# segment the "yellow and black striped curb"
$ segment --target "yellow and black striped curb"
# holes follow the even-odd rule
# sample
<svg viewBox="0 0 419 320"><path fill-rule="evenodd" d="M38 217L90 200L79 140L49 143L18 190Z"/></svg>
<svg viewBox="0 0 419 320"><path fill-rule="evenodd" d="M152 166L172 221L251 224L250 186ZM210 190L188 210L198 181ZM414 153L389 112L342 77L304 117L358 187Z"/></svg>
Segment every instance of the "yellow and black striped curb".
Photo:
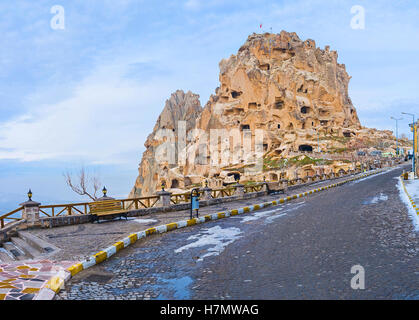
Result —
<svg viewBox="0 0 419 320"><path fill-rule="evenodd" d="M67 269L63 275L52 278L45 287L45 289L58 293L64 285L65 282L81 271L89 268L106 260L121 250L141 239L155 234L159 234L190 226L233 216L258 210L273 206L279 205L289 201L342 185L349 182L373 175L383 171L384 170L379 170L368 173L326 186L272 201L245 207L207 215L197 218L175 222L150 228L139 232L133 233L105 249L91 256L85 260L75 264Z"/></svg>
<svg viewBox="0 0 419 320"><path fill-rule="evenodd" d="M419 215L419 209L416 204L415 202L410 195L407 190L403 179L401 175L399 178L400 178L403 188L405 192L409 199L414 210L416 211L417 215Z"/></svg>

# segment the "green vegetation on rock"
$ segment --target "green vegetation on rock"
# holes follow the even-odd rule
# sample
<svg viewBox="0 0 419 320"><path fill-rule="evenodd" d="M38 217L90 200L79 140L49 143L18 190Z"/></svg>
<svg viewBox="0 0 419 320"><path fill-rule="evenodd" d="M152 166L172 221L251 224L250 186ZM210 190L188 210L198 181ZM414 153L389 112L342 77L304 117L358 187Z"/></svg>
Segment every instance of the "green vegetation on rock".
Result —
<svg viewBox="0 0 419 320"><path fill-rule="evenodd" d="M296 156L288 159L274 160L267 158L264 159L264 164L263 168L265 171L275 169L279 169L287 167L296 166L298 167L312 164L313 165L329 165L333 163L333 160L332 160L313 158L309 156L305 155L303 156Z"/></svg>

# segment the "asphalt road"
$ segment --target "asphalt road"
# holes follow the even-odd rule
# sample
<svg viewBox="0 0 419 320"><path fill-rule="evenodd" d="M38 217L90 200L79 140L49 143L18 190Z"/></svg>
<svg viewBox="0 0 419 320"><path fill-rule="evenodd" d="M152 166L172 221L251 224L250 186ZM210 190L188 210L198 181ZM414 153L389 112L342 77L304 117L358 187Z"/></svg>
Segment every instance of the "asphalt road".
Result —
<svg viewBox="0 0 419 320"><path fill-rule="evenodd" d="M406 207L400 200L397 177L401 172L400 168L363 179L273 208L178 230L139 241L134 245L122 251L104 263L82 272L74 277L60 294L61 299L419 299L418 234L414 232ZM361 265L365 271L365 289L351 289L351 267L355 265Z"/></svg>

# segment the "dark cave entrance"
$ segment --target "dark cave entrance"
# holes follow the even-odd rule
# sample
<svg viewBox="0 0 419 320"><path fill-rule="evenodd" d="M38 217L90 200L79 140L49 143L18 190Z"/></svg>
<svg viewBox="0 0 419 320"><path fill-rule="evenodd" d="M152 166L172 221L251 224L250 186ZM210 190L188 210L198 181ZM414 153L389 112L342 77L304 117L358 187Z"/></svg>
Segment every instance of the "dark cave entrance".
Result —
<svg viewBox="0 0 419 320"><path fill-rule="evenodd" d="M300 145L299 147L299 151L306 152L312 152L313 150L312 146L308 145Z"/></svg>

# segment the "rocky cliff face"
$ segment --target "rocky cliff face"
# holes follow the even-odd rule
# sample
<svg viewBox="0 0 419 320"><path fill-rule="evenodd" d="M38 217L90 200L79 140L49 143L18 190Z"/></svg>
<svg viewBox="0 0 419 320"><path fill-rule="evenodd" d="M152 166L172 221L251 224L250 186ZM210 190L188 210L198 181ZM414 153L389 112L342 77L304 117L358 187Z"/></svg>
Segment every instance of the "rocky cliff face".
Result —
<svg viewBox="0 0 419 320"><path fill-rule="evenodd" d="M159 189L162 181L174 191L198 185L206 178L212 187L222 185L240 174L242 181L261 180L264 175L271 179L293 178L297 175L307 175L350 168L349 162L354 160L350 151L377 147L380 142L382 151L393 151L394 139L391 132L362 128L355 109L348 94L349 77L344 65L337 62L337 51L330 51L328 46L324 49L317 48L314 40L300 40L296 34L283 31L279 34L251 34L235 56L220 61L220 85L202 110L197 95L177 91L168 101L145 145L146 150L139 168L139 175L131 195L148 195ZM186 146L182 143L175 148L176 163L156 161L156 147L168 140L156 137L156 132L163 128L173 130L176 144L178 140L177 125L180 119L186 121ZM233 136L238 133L240 142L244 144L244 133L249 132L253 146L256 142L255 130L263 130L263 167L253 172L244 169L255 164L255 160L246 151L232 143ZM208 155L212 129L229 129L226 144L215 142L220 153L229 148L233 155L225 162L213 163ZM179 161L179 153L187 159ZM308 158L305 152L310 153Z"/></svg>
<svg viewBox="0 0 419 320"><path fill-rule="evenodd" d="M147 195L154 194L156 190L160 188L162 181L170 181L177 174L169 170L177 167L169 162L176 163L179 157L177 148L174 149L173 161L161 161L161 157L157 157L158 147L167 141L167 136L173 137L173 142L177 143L178 127L178 122L183 120L186 125L187 132L196 126L196 119L200 116L202 109L199 99L199 95L190 92L185 93L179 89L167 100L165 106L156 123L152 132L148 137L145 143L146 150L143 155L139 168L139 175L136 180L135 185L129 196L130 197L137 197L141 195Z"/></svg>

